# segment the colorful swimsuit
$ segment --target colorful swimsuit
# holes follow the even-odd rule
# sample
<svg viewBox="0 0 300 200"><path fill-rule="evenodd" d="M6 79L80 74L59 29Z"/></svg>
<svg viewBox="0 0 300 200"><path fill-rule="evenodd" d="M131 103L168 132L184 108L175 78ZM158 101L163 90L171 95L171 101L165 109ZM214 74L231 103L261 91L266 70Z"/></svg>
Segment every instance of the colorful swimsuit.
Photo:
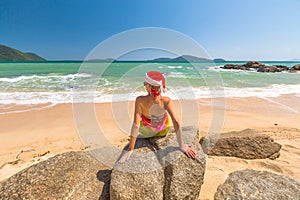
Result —
<svg viewBox="0 0 300 200"><path fill-rule="evenodd" d="M168 132L170 127L171 119L168 113L166 111L162 119L159 119L158 123L153 122L158 120L154 120L155 116L152 116L151 119L148 118L143 115L141 116L142 120L141 119L139 131L141 136L144 137L151 137L162 136L166 136Z"/></svg>

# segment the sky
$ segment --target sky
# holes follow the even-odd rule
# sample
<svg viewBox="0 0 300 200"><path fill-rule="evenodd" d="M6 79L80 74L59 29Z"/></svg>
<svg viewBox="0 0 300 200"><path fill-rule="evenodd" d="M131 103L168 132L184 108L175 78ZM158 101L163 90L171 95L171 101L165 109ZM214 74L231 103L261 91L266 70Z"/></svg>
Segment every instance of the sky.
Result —
<svg viewBox="0 0 300 200"><path fill-rule="evenodd" d="M223 58L227 60L287 60L300 59L300 0L187 0L110 0L104 1L96 0L0 0L0 44L9 46L25 52L33 52L49 60L83 60L98 44L115 35L131 29L147 27L157 27L169 29L183 33L194 40L205 49L209 56L213 58ZM140 54L131 59L141 59ZM151 53L150 57L160 56Z"/></svg>

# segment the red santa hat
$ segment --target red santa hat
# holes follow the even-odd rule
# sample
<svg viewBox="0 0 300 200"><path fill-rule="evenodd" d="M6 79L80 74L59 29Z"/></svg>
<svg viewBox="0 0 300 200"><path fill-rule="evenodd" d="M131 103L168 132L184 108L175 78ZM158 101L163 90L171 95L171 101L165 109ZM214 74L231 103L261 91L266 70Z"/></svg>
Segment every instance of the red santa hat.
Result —
<svg viewBox="0 0 300 200"><path fill-rule="evenodd" d="M145 82L150 84L151 85L156 86L160 86L164 88L162 89L166 89L166 86L165 79L162 73L155 71L151 71L147 72L144 78L144 80Z"/></svg>

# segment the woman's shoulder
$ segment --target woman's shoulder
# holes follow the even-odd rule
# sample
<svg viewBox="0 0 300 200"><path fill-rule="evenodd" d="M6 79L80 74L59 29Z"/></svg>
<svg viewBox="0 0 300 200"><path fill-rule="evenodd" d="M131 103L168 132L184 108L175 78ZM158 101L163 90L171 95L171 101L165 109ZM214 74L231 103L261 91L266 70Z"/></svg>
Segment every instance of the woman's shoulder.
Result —
<svg viewBox="0 0 300 200"><path fill-rule="evenodd" d="M136 97L136 102L139 103L144 104L142 103L152 102L152 100L148 97L150 96L145 95L147 96L140 96ZM166 96L161 96L160 100L164 105L168 104L171 100L172 101L170 97Z"/></svg>
<svg viewBox="0 0 300 200"><path fill-rule="evenodd" d="M160 98L164 101L171 101L171 98L167 96L163 96Z"/></svg>
<svg viewBox="0 0 300 200"><path fill-rule="evenodd" d="M142 103L147 101L148 97L146 96L140 96L136 97L136 100L134 100L138 103Z"/></svg>
<svg viewBox="0 0 300 200"><path fill-rule="evenodd" d="M166 96L162 96L161 99L164 104L164 105L168 105L171 100L172 102L172 99L170 97Z"/></svg>
<svg viewBox="0 0 300 200"><path fill-rule="evenodd" d="M137 95L136 100L143 100L147 99L147 95L140 95L142 96L138 96Z"/></svg>

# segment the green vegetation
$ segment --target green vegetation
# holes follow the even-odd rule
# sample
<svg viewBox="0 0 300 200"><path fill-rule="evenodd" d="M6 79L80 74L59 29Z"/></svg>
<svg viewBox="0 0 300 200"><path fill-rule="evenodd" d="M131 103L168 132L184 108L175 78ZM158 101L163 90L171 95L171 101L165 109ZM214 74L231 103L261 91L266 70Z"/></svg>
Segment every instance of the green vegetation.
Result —
<svg viewBox="0 0 300 200"><path fill-rule="evenodd" d="M47 60L33 53L25 53L15 49L2 45L0 45L0 61L43 61Z"/></svg>

